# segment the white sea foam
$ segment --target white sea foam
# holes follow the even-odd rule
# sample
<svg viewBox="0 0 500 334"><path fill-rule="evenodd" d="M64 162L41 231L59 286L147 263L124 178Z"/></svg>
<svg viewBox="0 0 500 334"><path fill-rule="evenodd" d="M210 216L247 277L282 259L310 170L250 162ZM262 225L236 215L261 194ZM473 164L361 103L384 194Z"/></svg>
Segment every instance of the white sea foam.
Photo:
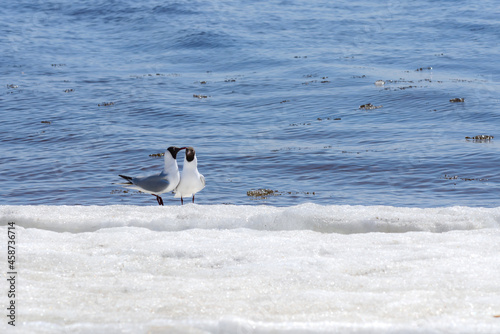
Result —
<svg viewBox="0 0 500 334"><path fill-rule="evenodd" d="M500 283L500 246L499 209L465 208L417 209L386 207L323 206L308 204L288 208L236 206L137 207L131 206L87 207L27 206L1 206L0 244L6 245L7 221L16 222L18 267L17 296L18 316L17 333L326 333L336 332L349 333L500 333ZM5 320L0 323L0 332L10 329ZM0 253L0 263L6 264L5 251ZM367 233L376 231L408 233Z"/></svg>
<svg viewBox="0 0 500 334"><path fill-rule="evenodd" d="M156 231L176 231L195 228L208 229L226 229L245 228L272 231L295 230L309 230L318 232L351 234L356 233L379 232L399 233L413 231L445 232L455 230L468 230L500 227L500 208L481 208L459 207L433 208L405 208L385 206L324 206L312 204L303 204L298 206L288 207L219 205L206 206L194 205L160 207L124 206L0 206L0 215L3 221L11 219L19 225L28 228L36 228L62 232L82 232L95 231L102 228L128 226L143 227Z"/></svg>

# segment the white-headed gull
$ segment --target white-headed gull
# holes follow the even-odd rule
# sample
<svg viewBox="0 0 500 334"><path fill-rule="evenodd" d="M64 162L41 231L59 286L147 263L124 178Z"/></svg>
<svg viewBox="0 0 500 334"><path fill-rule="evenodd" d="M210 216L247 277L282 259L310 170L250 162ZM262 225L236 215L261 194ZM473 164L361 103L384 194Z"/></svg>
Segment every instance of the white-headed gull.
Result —
<svg viewBox="0 0 500 334"><path fill-rule="evenodd" d="M176 198L181 198L181 204L183 204L183 197L192 197L192 201L194 204L195 194L200 191L205 187L205 177L198 172L197 165L197 158L193 147L187 147L186 150L184 162L183 167L180 178L180 181L176 189L174 190Z"/></svg>
<svg viewBox="0 0 500 334"><path fill-rule="evenodd" d="M122 175L118 175L129 182L122 184L128 187L134 189L147 193L149 193L155 196L159 205L164 205L162 198L159 195L163 193L173 191L178 186L180 179L180 175L176 159L177 153L181 150L186 149L186 147L181 148L175 147L169 147L166 151L164 157L165 166L163 171L158 174L142 177L131 177Z"/></svg>

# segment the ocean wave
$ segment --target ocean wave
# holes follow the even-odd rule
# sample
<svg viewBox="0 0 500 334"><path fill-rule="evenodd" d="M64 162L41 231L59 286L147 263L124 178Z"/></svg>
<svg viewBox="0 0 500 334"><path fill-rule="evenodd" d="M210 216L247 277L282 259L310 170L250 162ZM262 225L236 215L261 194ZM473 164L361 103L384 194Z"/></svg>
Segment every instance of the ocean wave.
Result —
<svg viewBox="0 0 500 334"><path fill-rule="evenodd" d="M402 233L416 231L439 233L457 230L470 230L500 227L500 208L445 207L441 208L414 208L383 206L360 206L338 205L325 206L310 203L287 207L219 205L194 205L161 207L123 206L118 205L102 206L0 206L0 225L4 226L11 221L24 228L34 228L60 232L92 232L104 228L127 227L141 227L156 231L177 231L191 229L234 229L243 228L267 231L308 230L323 233L333 233L348 234L378 232L389 233Z"/></svg>
<svg viewBox="0 0 500 334"><path fill-rule="evenodd" d="M200 31L189 29L187 30L182 30L178 32L179 36L174 44L175 49L179 48L196 49L200 49L223 48L233 46L235 43L235 39L229 35L222 32Z"/></svg>

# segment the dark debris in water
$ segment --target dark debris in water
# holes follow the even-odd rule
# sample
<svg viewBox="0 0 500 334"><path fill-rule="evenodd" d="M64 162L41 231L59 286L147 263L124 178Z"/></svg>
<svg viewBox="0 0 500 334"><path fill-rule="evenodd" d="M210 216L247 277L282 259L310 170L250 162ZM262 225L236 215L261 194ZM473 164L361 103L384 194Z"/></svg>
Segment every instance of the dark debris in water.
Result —
<svg viewBox="0 0 500 334"><path fill-rule="evenodd" d="M312 83L330 83L327 76L323 76L322 75L321 80L313 80L307 81L302 83L302 85L308 85ZM308 75L303 75L303 78L311 78L318 77L318 75L316 74L306 74Z"/></svg>
<svg viewBox="0 0 500 334"><path fill-rule="evenodd" d="M201 99L205 99L209 97L210 96L204 95L193 94L193 97L196 98Z"/></svg>
<svg viewBox="0 0 500 334"><path fill-rule="evenodd" d="M411 83L411 84L415 83L415 81L411 80L407 80L403 78L398 79L400 80L387 80L384 82L389 83ZM432 81L432 79L426 78L424 79L420 79L416 82L427 82L433 83L431 82L443 83L443 81L435 80L437 81ZM419 86L414 86L417 87Z"/></svg>
<svg viewBox="0 0 500 334"><path fill-rule="evenodd" d="M428 82L434 82L430 79L426 78L426 79L419 80L419 82L425 81ZM443 81L434 81L438 83L443 83Z"/></svg>
<svg viewBox="0 0 500 334"><path fill-rule="evenodd" d="M414 83L414 81L412 80L407 80L403 78L401 78L397 80L388 80L385 82L392 83Z"/></svg>
<svg viewBox="0 0 500 334"><path fill-rule="evenodd" d="M116 103L112 102L101 102L103 103L98 104L99 107L104 106L112 106Z"/></svg>
<svg viewBox="0 0 500 334"><path fill-rule="evenodd" d="M285 147L277 149L272 149L271 152L289 151L293 151L310 150L315 150L319 148L317 147ZM333 147L330 145L326 145L328 146L323 146L323 149L330 149Z"/></svg>
<svg viewBox="0 0 500 334"><path fill-rule="evenodd" d="M16 89L20 87L17 85L11 84L7 84L7 88L12 89Z"/></svg>
<svg viewBox="0 0 500 334"><path fill-rule="evenodd" d="M62 67L66 66L66 64L51 64L52 67Z"/></svg>
<svg viewBox="0 0 500 334"><path fill-rule="evenodd" d="M314 192L299 192L285 191L281 191L269 189L264 189L260 189L247 191L247 196L252 197L256 199L264 199L271 196L292 195L301 195L299 194L308 195L316 195L316 193Z"/></svg>
<svg viewBox="0 0 500 334"><path fill-rule="evenodd" d="M164 153L155 153L153 154L149 154L149 157L158 158L163 157L164 155Z"/></svg>
<svg viewBox="0 0 500 334"><path fill-rule="evenodd" d="M369 110L378 109L383 107L382 105L378 106L372 105L371 103L367 103L367 104L360 105L359 108L360 109Z"/></svg>
<svg viewBox="0 0 500 334"><path fill-rule="evenodd" d="M69 93L74 92L74 89L68 89L64 90L65 93Z"/></svg>
<svg viewBox="0 0 500 334"><path fill-rule="evenodd" d="M302 85L308 85L314 83L328 83L331 81L325 80L310 80L312 81L307 81L302 83Z"/></svg>
<svg viewBox="0 0 500 334"><path fill-rule="evenodd" d="M452 82L470 83L474 83L477 82L482 83L486 83L487 81L488 80L472 79L474 80L466 79L451 79Z"/></svg>
<svg viewBox="0 0 500 334"><path fill-rule="evenodd" d="M414 71L417 71L432 70L432 67L429 67L425 68L419 68Z"/></svg>
<svg viewBox="0 0 500 334"><path fill-rule="evenodd" d="M51 124L51 121L41 121L41 123L46 124Z"/></svg>
<svg viewBox="0 0 500 334"><path fill-rule="evenodd" d="M471 178L461 177L457 175L451 175L445 174L444 177L444 179L449 180L454 180L471 181L476 181L483 182L488 181L488 179L482 178Z"/></svg>
<svg viewBox="0 0 500 334"><path fill-rule="evenodd" d="M420 88L418 87L422 88L424 86L415 86L411 85L409 86L403 86L399 87L392 89L394 88L384 88L384 90L391 90L395 91L399 90L403 90L415 88Z"/></svg>
<svg viewBox="0 0 500 334"><path fill-rule="evenodd" d="M336 121L340 121L342 119L339 117L329 117L321 118L323 117L319 117L315 119L317 120L316 121L332 120ZM302 123L290 123L289 126L298 126L311 125L311 122L306 122Z"/></svg>
<svg viewBox="0 0 500 334"><path fill-rule="evenodd" d="M279 195L279 191L275 190L267 189L256 189L258 190L253 190L247 191L247 196L254 197L263 197L274 196Z"/></svg>
<svg viewBox="0 0 500 334"><path fill-rule="evenodd" d="M465 98L455 98L448 100L453 103L457 103L464 102Z"/></svg>
<svg viewBox="0 0 500 334"><path fill-rule="evenodd" d="M130 75L131 78L135 78L152 77L180 77L181 75L177 73L171 73L167 74L159 73L147 73L149 74L137 75Z"/></svg>
<svg viewBox="0 0 500 334"><path fill-rule="evenodd" d="M136 190L134 191L126 189L115 189L111 191L110 194L139 194L143 192L141 192Z"/></svg>
<svg viewBox="0 0 500 334"><path fill-rule="evenodd" d="M129 193L129 190L128 190L115 189L111 191L110 194L114 194L125 193Z"/></svg>
<svg viewBox="0 0 500 334"><path fill-rule="evenodd" d="M470 137L466 136L465 139L467 140L480 141L478 142L491 141L494 137L495 136L487 135L478 135L476 136Z"/></svg>
<svg viewBox="0 0 500 334"><path fill-rule="evenodd" d="M340 118L331 118L333 117L322 118L318 117L317 119L318 121L329 120L335 120L337 121L342 119Z"/></svg>

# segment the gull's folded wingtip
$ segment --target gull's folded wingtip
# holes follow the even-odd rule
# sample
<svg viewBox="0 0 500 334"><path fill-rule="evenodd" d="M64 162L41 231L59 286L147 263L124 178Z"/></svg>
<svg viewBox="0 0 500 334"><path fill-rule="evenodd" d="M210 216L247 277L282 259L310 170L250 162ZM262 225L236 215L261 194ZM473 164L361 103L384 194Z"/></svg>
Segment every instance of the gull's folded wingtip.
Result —
<svg viewBox="0 0 500 334"><path fill-rule="evenodd" d="M125 184L133 184L132 181L132 177L122 175L118 175L128 181L129 182Z"/></svg>

